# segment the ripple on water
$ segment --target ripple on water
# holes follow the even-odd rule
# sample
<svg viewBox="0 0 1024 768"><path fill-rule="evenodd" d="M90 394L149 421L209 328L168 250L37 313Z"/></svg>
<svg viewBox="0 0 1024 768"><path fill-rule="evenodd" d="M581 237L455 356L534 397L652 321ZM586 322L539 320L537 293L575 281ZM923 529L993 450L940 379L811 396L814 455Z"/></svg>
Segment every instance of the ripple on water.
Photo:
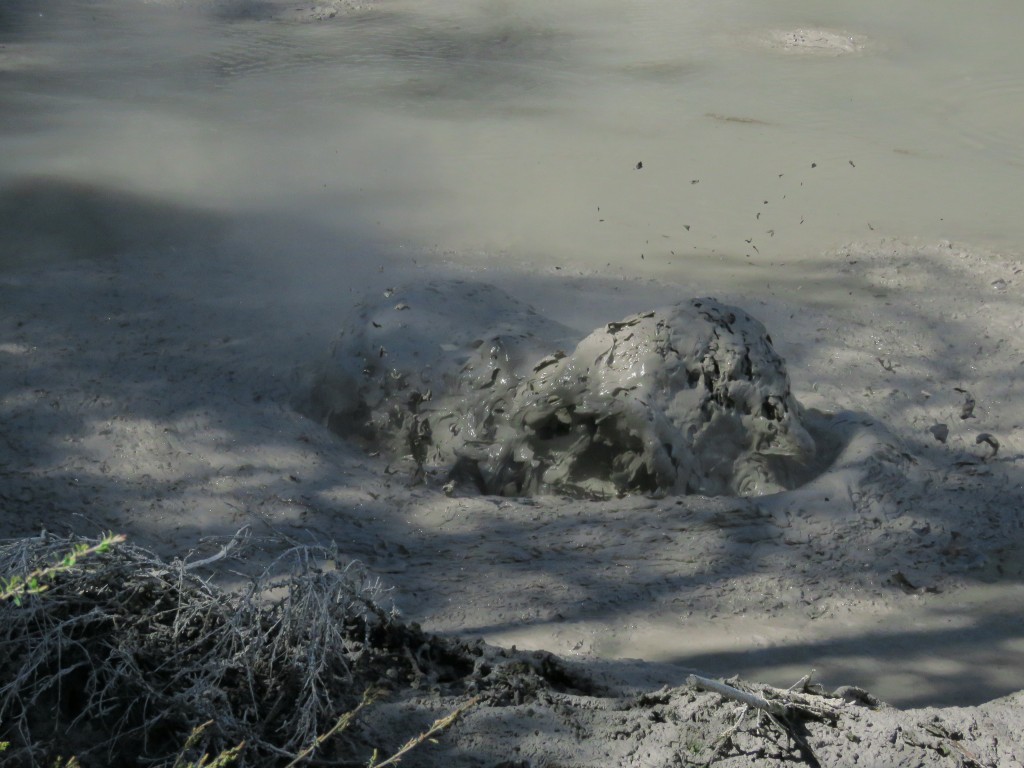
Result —
<svg viewBox="0 0 1024 768"><path fill-rule="evenodd" d="M1007 71L994 71L962 77L949 81L943 91L944 115L961 140L973 149L996 155L1005 162L1024 166L1024 134L1021 130L1021 105L1024 101L1024 71Z"/></svg>
<svg viewBox="0 0 1024 768"><path fill-rule="evenodd" d="M400 99L427 99L486 100L491 104L507 93L529 93L562 75L564 36L550 29L524 21L472 21L452 26L417 17L374 15L351 16L342 23L319 26L286 25L268 30L265 25L241 25L206 58L206 67L221 84L256 76L269 79L279 75L301 76L303 87L326 92L359 92L374 90L398 95Z"/></svg>
<svg viewBox="0 0 1024 768"><path fill-rule="evenodd" d="M233 79L253 74L276 73L313 69L343 60L336 47L322 44L318 45L316 40L306 39L299 40L296 36L264 34L246 34L210 54L208 60L211 71L217 76L224 79Z"/></svg>

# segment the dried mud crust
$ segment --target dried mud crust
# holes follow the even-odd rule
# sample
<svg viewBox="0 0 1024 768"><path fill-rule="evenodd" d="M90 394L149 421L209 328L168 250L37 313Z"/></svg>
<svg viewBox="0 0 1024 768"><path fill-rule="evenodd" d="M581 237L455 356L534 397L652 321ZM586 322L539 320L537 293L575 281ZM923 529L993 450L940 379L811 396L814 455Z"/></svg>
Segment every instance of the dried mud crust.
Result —
<svg viewBox="0 0 1024 768"><path fill-rule="evenodd" d="M519 653L424 633L417 625L404 623L384 605L383 592L355 568L335 572L320 567L330 553L294 549L278 563L293 568L285 577L262 576L240 594L226 593L193 576L182 562L167 564L143 549L126 546L90 558L70 572L57 576L46 592L0 603L0 742L11 742L3 757L21 766L50 766L60 756L76 755L83 767L172 763L197 725L213 722L188 752L192 759L246 742L237 765L275 765L298 752L328 730L339 715L354 708L367 690L418 691L478 696L495 705L524 704L543 691L594 693L599 688L546 652ZM76 544L74 540L21 539L0 547L0 574L21 574L58 560ZM373 747L398 748L385 742L370 744L356 733L317 750L319 759L366 761Z"/></svg>
<svg viewBox="0 0 1024 768"><path fill-rule="evenodd" d="M554 493L597 498L633 493L757 496L792 489L814 477L831 459L803 425L803 410L791 393L789 375L764 326L741 309L707 298L686 300L669 307L635 314L595 330L567 353L557 346L571 334L492 286L455 281L398 291L365 302L339 336L329 361L308 378L298 406L344 436L358 435L397 458L408 457L421 472L450 472L450 491L458 484L488 494L514 496Z"/></svg>

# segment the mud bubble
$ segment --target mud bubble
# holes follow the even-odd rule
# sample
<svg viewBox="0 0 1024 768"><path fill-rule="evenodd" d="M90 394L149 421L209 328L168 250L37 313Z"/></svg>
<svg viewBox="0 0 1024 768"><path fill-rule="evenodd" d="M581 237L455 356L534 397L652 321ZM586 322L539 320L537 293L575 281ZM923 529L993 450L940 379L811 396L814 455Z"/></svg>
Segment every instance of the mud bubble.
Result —
<svg viewBox="0 0 1024 768"><path fill-rule="evenodd" d="M685 299L669 307L638 313L598 328L573 346L573 331L544 317L494 286L462 281L441 281L363 301L334 343L329 358L305 375L298 406L304 413L326 423L334 432L411 463L415 475L445 479L450 492L457 487L494 495L523 496L550 493L599 498L629 494L758 496L796 488L823 471L832 454L792 393L786 367L764 326L744 311L710 298Z"/></svg>

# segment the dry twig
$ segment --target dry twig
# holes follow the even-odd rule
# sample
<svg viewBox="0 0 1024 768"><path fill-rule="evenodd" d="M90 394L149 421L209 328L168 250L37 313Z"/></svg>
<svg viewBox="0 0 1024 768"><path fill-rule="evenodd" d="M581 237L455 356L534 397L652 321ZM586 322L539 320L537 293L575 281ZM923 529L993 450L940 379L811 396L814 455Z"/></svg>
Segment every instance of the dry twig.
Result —
<svg viewBox="0 0 1024 768"><path fill-rule="evenodd" d="M829 696L809 684L814 670L788 689L784 690L765 685L759 685L757 693L724 683L695 675L690 675L686 681L691 687L716 693L741 704L735 722L716 739L713 751L705 764L709 767L730 743L751 709L756 710L755 728L760 726L762 719L767 719L783 735L797 745L805 761L814 766L819 764L810 746L797 724L807 719L828 721L833 726L837 725L841 711L839 706L830 702L841 697L837 694Z"/></svg>

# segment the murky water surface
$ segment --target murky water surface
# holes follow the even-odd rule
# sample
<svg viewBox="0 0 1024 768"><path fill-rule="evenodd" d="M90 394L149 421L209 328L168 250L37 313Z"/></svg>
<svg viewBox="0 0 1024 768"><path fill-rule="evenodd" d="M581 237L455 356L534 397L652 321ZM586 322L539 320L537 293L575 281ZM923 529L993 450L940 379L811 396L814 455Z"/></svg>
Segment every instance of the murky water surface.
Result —
<svg viewBox="0 0 1024 768"><path fill-rule="evenodd" d="M742 281L853 239L886 235L946 238L1016 249L1024 239L1018 200L1024 165L1024 48L1024 6L1010 0L988 3L981 10L956 2L753 2L599 2L577 5L535 2L377 2L318 23L271 20L275 6L254 3L9 0L0 12L0 171L6 181L28 174L82 180L233 214L301 219L334 242L377 242L387 249L468 259L499 253L516 262L607 265L610 271L673 277L706 273ZM297 9L287 19L309 18Z"/></svg>

